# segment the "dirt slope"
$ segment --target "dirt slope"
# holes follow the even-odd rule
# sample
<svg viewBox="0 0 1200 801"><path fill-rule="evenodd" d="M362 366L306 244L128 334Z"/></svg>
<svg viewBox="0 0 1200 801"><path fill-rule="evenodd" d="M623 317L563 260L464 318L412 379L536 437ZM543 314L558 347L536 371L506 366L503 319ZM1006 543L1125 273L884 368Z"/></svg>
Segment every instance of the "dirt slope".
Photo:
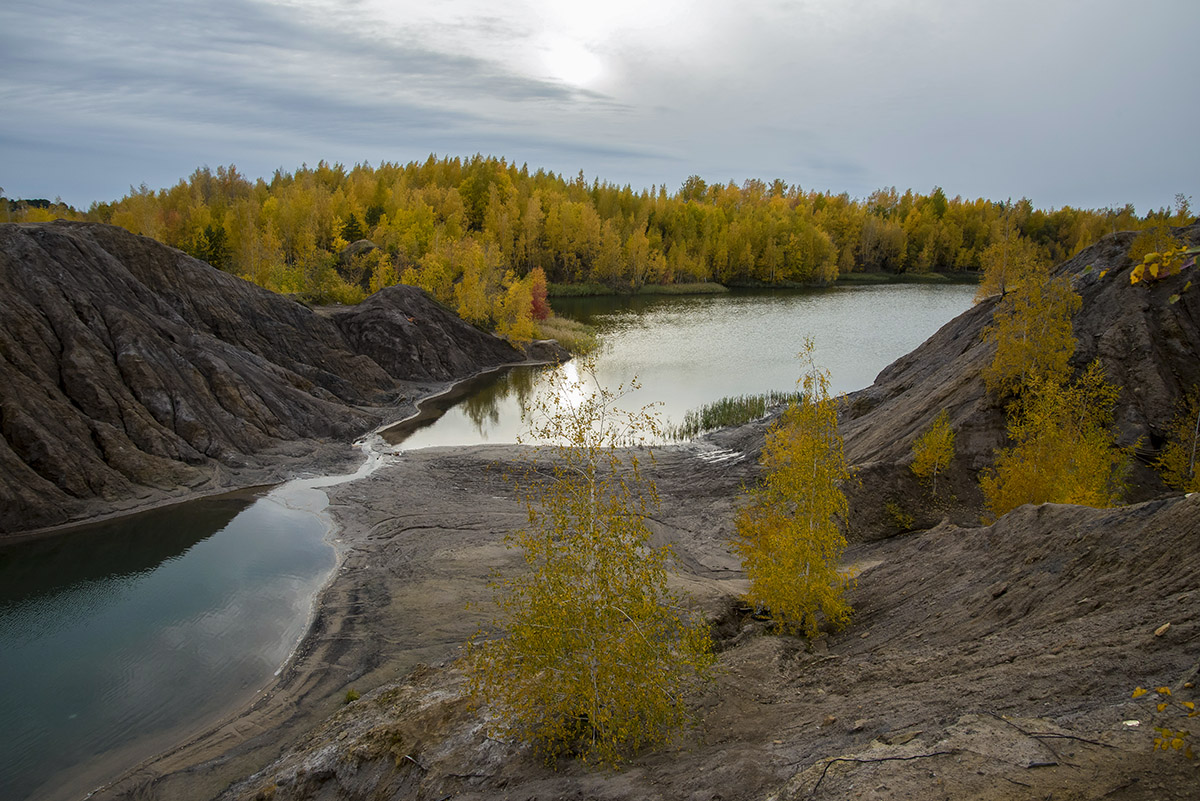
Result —
<svg viewBox="0 0 1200 801"><path fill-rule="evenodd" d="M0 535L54 524L194 492L272 480L302 457L315 469L324 461L352 456L341 444L405 410L402 402L416 391L525 357L500 340L470 327L414 289L396 286L356 308L327 317L150 240L111 226L59 222L0 226Z"/></svg>
<svg viewBox="0 0 1200 801"><path fill-rule="evenodd" d="M735 483L742 470L722 468L685 449L663 455L655 473L665 504L656 529L680 551L681 582L718 613L714 630L722 649L717 680L696 702L701 720L676 749L640 756L618 773L591 770L569 761L553 771L523 747L489 739L462 695L462 675L448 658L477 622L479 612L462 612L461 600L485 598L481 584L488 569L515 566L494 532L519 514L519 506L495 496L503 487L478 467L494 452L480 450L396 467L340 499L355 504L351 519L372 533L362 546L373 566L359 580L370 583L339 636L338 692L418 661L439 661L346 706L291 746L268 768L238 783L220 797L231 799L444 799L547 798L656 799L871 798L877 799L1194 798L1200 772L1185 760L1151 753L1152 724L1161 719L1148 701L1129 698L1135 685L1170 685L1185 698L1196 694L1183 686L1200 669L1200 497L1167 499L1111 511L1067 506L1024 507L987 528L960 528L948 523L931 531L855 546L848 556L860 569L851 627L810 644L800 639L763 636L762 624L717 601L739 587L723 538L710 524L727 511L713 497L696 494ZM140 785L145 797L181 797L192 784L172 777ZM452 513L432 487L451 481L462 504Z"/></svg>
<svg viewBox="0 0 1200 801"><path fill-rule="evenodd" d="M985 391L981 374L993 358L995 347L982 339L996 302L988 299L948 323L921 346L884 369L871 387L850 395L842 423L847 459L859 469L861 484L851 490L851 538L879 538L903 529L885 507L888 503L915 518L908 528L928 528L947 516L959 524L977 521L983 505L978 488L979 472L993 463L995 450L1007 444L1003 410ZM1079 370L1098 357L1111 381L1123 388L1115 410L1121 445L1139 444L1130 500L1152 498L1166 490L1148 465L1156 457L1175 402L1187 388L1200 383L1200 287L1183 290L1198 275L1194 269L1151 285L1130 286L1132 264L1126 256L1135 233L1111 234L1054 269L1055 276L1068 276L1083 305L1072 321L1077 347L1071 364ZM957 457L945 476L943 497L931 499L909 470L912 443L944 408L956 433ZM1200 245L1200 224L1175 230L1179 238Z"/></svg>

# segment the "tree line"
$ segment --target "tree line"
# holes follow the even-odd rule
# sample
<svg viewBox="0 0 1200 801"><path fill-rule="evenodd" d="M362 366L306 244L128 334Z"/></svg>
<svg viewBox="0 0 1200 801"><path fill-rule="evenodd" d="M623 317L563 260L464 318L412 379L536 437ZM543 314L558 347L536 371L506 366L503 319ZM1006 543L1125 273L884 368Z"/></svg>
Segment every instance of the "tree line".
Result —
<svg viewBox="0 0 1200 801"><path fill-rule="evenodd" d="M1160 223L1173 216L1165 207L1140 219L1133 208L1039 210L1027 199L1005 202L947 196L940 186L925 194L884 187L864 199L800 188L780 180L711 183L692 175L672 194L664 186L643 190L521 167L494 157L430 157L421 163L342 166L324 163L251 181L234 167L201 168L168 189L133 188L124 198L67 216L115 224L174 246L270 288L289 293L317 287L323 266L333 266L348 243L367 238L383 252L361 288L410 276L442 290L462 277L463 265L479 258L490 268L522 277L540 266L552 283L597 283L618 290L657 284L715 281L733 283L827 282L848 271L946 272L982 270L988 249L1015 235L1031 242L1053 263L1068 257L1106 233ZM17 221L63 214L64 206L20 205L8 213Z"/></svg>
<svg viewBox="0 0 1200 801"><path fill-rule="evenodd" d="M251 181L234 167L200 168L170 188L153 190L143 184L115 202L95 203L84 213L59 203L10 201L2 207L8 221L40 221L60 217L110 223L153 238L274 291L322 302L355 303L382 287L402 283L419 286L472 322L495 328L509 326L534 289L528 277L538 270L550 284L593 284L610 291L636 291L648 286L712 282L735 285L823 284L849 272L924 273L986 270L1006 244L1019 239L1051 263L1069 257L1107 232L1156 226L1191 213L1185 206L1138 216L1133 208L1040 210L1027 199L1000 202L949 196L938 186L926 194L883 187L863 199L806 189L779 180L711 183L692 175L672 194L662 185L643 190L516 165L497 157L431 157L422 162L344 165L323 163Z"/></svg>

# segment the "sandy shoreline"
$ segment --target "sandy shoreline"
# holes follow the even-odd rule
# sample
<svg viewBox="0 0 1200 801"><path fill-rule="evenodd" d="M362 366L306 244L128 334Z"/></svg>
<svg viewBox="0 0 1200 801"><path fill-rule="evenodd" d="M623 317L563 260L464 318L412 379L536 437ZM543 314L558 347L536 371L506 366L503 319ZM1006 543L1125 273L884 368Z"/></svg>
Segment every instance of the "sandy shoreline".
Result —
<svg viewBox="0 0 1200 801"><path fill-rule="evenodd" d="M357 456L363 443L375 440L375 455L367 451L366 460L383 455L379 469L386 468L392 448L383 443L380 436L421 420L431 405L453 394L472 382L510 368L546 365L546 361L531 360L482 370L457 381L423 386L424 392L417 398L395 408L387 421L352 444L322 443L314 462L304 463L301 456L287 455L272 471L301 470L322 475L261 484L256 471L249 484L192 492L182 496L159 499L92 519L26 532L5 539L5 543L33 539L100 522L209 497L232 495L264 494L265 490L282 487L294 480L310 481L330 497L329 506L314 513L326 519L326 539L334 549L336 563L311 604L306 633L267 685L247 692L239 699L207 714L200 722L182 726L161 738L176 743L166 750L139 741L94 759L67 783L51 784L35 798L122 797L131 782L139 786L148 774L157 775L184 769L217 755L249 732L262 730L280 720L281 710L298 704L301 698L308 698L312 669L298 665L306 657L313 660L315 626L335 630L340 627L330 617L331 589L346 567L346 556L354 547L361 547L360 538L351 530L356 524L353 516L334 511L333 489L348 481L364 481L353 474L356 467L366 463ZM181 788L164 797L211 798L209 789L190 795L177 795L190 792ZM336 469L348 470L344 477L324 475ZM325 704L344 695L344 690L324 698Z"/></svg>
<svg viewBox="0 0 1200 801"><path fill-rule="evenodd" d="M314 618L305 637L274 683L220 723L143 762L96 792L94 798L214 798L230 784L262 768L340 706L348 688L363 692L401 678L419 664L444 664L486 618L489 573L516 567L519 559L503 545L504 534L524 522L524 507L504 475L503 465L519 464L527 450L518 445L426 449L396 458L366 478L329 488L329 514L336 522L340 565L318 597ZM687 496L651 522L659 539L690 542L676 554L676 562L687 563L687 590L717 598L716 582L738 577L724 544L727 535L717 519L732 519L725 508L746 474L746 462L715 464L707 480L697 476L696 467L703 464L690 449L677 446L661 451L654 474L664 497Z"/></svg>

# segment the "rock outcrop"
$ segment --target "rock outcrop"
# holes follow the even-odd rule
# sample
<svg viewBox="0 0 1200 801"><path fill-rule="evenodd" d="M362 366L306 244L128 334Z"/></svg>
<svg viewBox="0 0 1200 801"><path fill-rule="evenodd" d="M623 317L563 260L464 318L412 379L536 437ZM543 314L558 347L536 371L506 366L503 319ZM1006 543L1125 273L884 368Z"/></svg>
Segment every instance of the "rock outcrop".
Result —
<svg viewBox="0 0 1200 801"><path fill-rule="evenodd" d="M416 392L526 357L501 340L471 327L414 288L393 287L357 307L324 316L149 239L110 226L61 222L0 226L0 535L52 525L199 491L278 479L288 455L310 459L333 458L330 443L344 442L411 408L403 403Z"/></svg>
<svg viewBox="0 0 1200 801"><path fill-rule="evenodd" d="M977 520L983 503L977 487L979 472L994 462L994 451L1007 443L1004 409L985 391L982 376L996 349L982 338L997 301L983 301L947 324L921 346L884 369L871 387L850 395L842 421L847 457L858 469L861 485L851 493L851 537L881 537L905 528L924 529L946 516L963 525ZM1083 305L1072 321L1077 347L1071 364L1079 370L1098 357L1111 381L1122 388L1115 412L1120 444L1137 446L1130 501L1152 498L1164 489L1149 465L1161 447L1176 402L1191 385L1200 384L1200 288L1184 288L1198 276L1194 268L1150 285L1130 286L1129 274L1133 266L1127 255L1135 233L1125 232L1108 236L1056 267L1055 276L1068 276ZM931 499L909 470L912 443L944 408L956 433L957 456L944 481L939 478L939 499ZM1200 244L1200 223L1174 231L1189 244ZM911 522L898 520L911 514Z"/></svg>
<svg viewBox="0 0 1200 801"><path fill-rule="evenodd" d="M413 380L450 381L478 371L481 364L502 364L513 360L513 348L503 340L467 325L454 313L430 300L426 294L407 286L393 286L381 290L359 305L334 312L330 317L354 352L365 355L392 376Z"/></svg>

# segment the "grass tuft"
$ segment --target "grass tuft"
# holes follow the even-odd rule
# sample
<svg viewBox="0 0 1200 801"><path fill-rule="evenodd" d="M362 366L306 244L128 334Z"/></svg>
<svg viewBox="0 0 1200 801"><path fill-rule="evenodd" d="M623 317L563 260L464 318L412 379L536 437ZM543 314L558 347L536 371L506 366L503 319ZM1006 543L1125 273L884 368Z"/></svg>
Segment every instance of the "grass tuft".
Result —
<svg viewBox="0 0 1200 801"><path fill-rule="evenodd" d="M582 355L590 352L597 347L598 342L594 328L580 322L562 316L553 316L547 319L536 323L538 339L554 339L571 353L577 355Z"/></svg>
<svg viewBox="0 0 1200 801"><path fill-rule="evenodd" d="M771 391L765 394L728 396L687 412L680 424L667 427L666 435L668 439L678 441L686 440L707 432L726 427L740 425L764 417L770 409L783 404L796 402L801 395L796 392Z"/></svg>

